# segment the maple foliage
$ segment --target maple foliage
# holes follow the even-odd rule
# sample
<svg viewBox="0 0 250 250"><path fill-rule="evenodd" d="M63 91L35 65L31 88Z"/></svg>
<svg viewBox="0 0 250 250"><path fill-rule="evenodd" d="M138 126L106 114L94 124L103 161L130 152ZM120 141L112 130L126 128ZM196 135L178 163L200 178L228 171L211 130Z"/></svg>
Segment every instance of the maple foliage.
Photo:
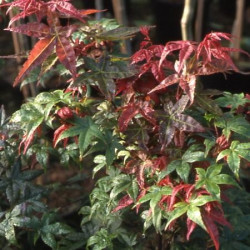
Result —
<svg viewBox="0 0 250 250"><path fill-rule="evenodd" d="M41 66L40 77L55 68L57 62L61 63L67 71L66 75L69 84L67 89L48 93L41 93L31 102L23 105L13 116L12 121L20 125L23 133L19 145L19 153L27 154L35 151L34 145L42 143L41 135L44 130L54 137L45 140L52 150L66 153L61 158L79 157L73 161L82 163L87 156L92 155L94 160L93 176L100 170L105 169L90 197L91 206L80 210L84 216L82 227L89 220L102 228L88 239L87 247L94 244L104 228L111 232L122 224L112 221L116 216L126 214L126 211L140 213L144 223L144 233L153 225L156 232L169 234L166 240L171 245L178 237L174 235L177 231L186 236L186 241L192 241L193 233L199 227L208 233L216 249L219 249L221 226L232 228L223 211L222 200L225 187L239 186L238 177L241 161L250 161L248 152L250 145L247 141L250 137L249 112L249 96L228 94L201 88L196 81L199 76L231 71L240 72L230 57L231 53L239 50L222 46L222 41L231 41L231 36L225 33L215 32L206 35L202 42L186 41L171 41L163 45L154 45L149 36L150 27L142 27L140 30L144 37L139 50L130 57L117 57L113 49L114 44L121 39L131 38L139 29L122 27L108 28L104 25L88 23L87 15L99 12L99 10L78 10L67 0L36 1L32 0L18 0L3 4L0 7L8 7L7 13L14 8L18 8L20 12L10 20L7 30L33 37L38 39L14 82L14 87L26 78L36 67ZM34 14L36 21L13 27L13 22ZM69 18L67 25L61 25L61 18ZM43 157L36 152L34 156L39 162ZM71 24L71 19L76 19L77 23ZM223 112L222 108L228 108L229 112ZM216 100L215 95L221 95Z"/></svg>
<svg viewBox="0 0 250 250"><path fill-rule="evenodd" d="M9 23L9 28L5 29L7 30L20 33L34 37L39 38L39 40L31 51L27 60L15 80L13 85L15 86L22 81L25 76L36 67L42 64L53 52L56 47L56 54L59 60L71 73L73 78L76 78L77 74L76 69L76 57L73 45L71 39L72 34L77 27L74 25L68 25L65 27L61 26L59 18L64 17L77 19L84 22L87 15L99 12L96 10L77 10L69 1L71 0L55 1L52 0L47 2L43 1L29 0L18 0L10 3L2 4L0 7L9 6L7 13L14 7L18 7L21 12L12 18ZM37 19L37 22L29 23L14 27L11 27L11 24L22 18L24 18L31 15L35 15ZM42 18L46 16L48 25L42 23Z"/></svg>

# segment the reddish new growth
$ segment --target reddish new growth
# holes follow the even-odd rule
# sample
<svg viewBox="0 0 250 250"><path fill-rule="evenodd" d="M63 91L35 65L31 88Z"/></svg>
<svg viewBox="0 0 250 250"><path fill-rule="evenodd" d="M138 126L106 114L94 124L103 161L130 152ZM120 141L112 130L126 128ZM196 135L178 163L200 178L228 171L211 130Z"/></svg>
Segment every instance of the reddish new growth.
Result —
<svg viewBox="0 0 250 250"><path fill-rule="evenodd" d="M71 38L72 33L77 29L77 25L72 25L62 26L60 22L59 18L75 18L84 23L87 15L98 12L98 10L77 10L70 2L70 0L52 0L47 2L40 0L18 0L10 3L2 4L0 7L9 7L7 13L11 10L16 7L20 10L20 13L14 16L10 21L7 30L24 34L33 37L38 38L39 40L31 51L27 60L24 64L23 67L16 78L13 85L15 86L23 80L25 76L35 68L40 65L53 53L55 48L56 55L58 59L71 73L73 78L77 78L76 61L76 55ZM15 27L11 27L12 24L18 20L33 15L35 16L37 20L36 22L25 24ZM48 25L41 22L43 17L46 17Z"/></svg>

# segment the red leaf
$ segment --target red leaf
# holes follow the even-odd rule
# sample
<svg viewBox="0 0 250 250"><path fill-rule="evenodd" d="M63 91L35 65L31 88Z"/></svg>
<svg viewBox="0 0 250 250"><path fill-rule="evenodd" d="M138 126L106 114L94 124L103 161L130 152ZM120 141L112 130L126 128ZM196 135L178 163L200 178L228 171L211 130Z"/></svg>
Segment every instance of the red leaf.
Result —
<svg viewBox="0 0 250 250"><path fill-rule="evenodd" d="M187 217L187 233L186 238L188 242L189 240L191 235L194 229L196 228L197 224L191 220Z"/></svg>
<svg viewBox="0 0 250 250"><path fill-rule="evenodd" d="M53 50L55 42L55 37L50 37L39 40L37 43L36 43L29 56L27 60L24 64L23 67L16 78L13 85L15 86L32 70L37 66L41 64L50 54Z"/></svg>
<svg viewBox="0 0 250 250"><path fill-rule="evenodd" d="M119 118L118 123L120 131L123 132L125 131L129 123L132 119L133 118L139 113L139 108L133 103L128 105L123 108L123 111L120 117Z"/></svg>
<svg viewBox="0 0 250 250"><path fill-rule="evenodd" d="M232 229L232 227L230 223L225 219L223 211L220 203L216 202L210 202L205 204L205 210L202 211L202 218L208 232L210 236L214 243L216 250L219 250L219 232L217 226L215 222L216 222L222 225L227 226L231 229Z"/></svg>
<svg viewBox="0 0 250 250"><path fill-rule="evenodd" d="M47 5L50 10L50 11L54 11L57 9L60 13L65 15L68 17L76 18L77 19L83 22L85 22L83 18L82 19L83 15L80 10L76 9L71 3L68 3L69 0L58 0L54 1L49 1L47 4Z"/></svg>
<svg viewBox="0 0 250 250"><path fill-rule="evenodd" d="M33 14L35 14L40 18L46 14L44 6L45 6L45 3L41 1L37 0L16 0L18 1L14 1L11 3L4 4L0 6L0 7L9 6L10 6L7 11L6 14L12 9L12 8L17 7L21 10L24 10L12 18L11 19L9 23L9 27L10 27L12 23L22 18L24 18Z"/></svg>
<svg viewBox="0 0 250 250"><path fill-rule="evenodd" d="M162 170L167 166L168 162L168 160L166 156L161 156L153 160L154 167L160 170Z"/></svg>
<svg viewBox="0 0 250 250"><path fill-rule="evenodd" d="M40 38L49 35L50 31L49 27L46 24L34 22L35 23L24 24L17 27L10 28L4 29L7 30L24 34L26 35Z"/></svg>
<svg viewBox="0 0 250 250"><path fill-rule="evenodd" d="M204 132L205 130L205 128L193 118L190 116L182 114L180 114L175 116L175 120L173 122L173 126L174 126L180 130L186 131L189 132Z"/></svg>
<svg viewBox="0 0 250 250"><path fill-rule="evenodd" d="M142 189L140 192L140 193L137 198L137 201L139 201L142 197L146 195L147 191L147 189ZM140 212L139 211L140 205L141 207L141 203L139 203L136 207L136 213Z"/></svg>
<svg viewBox="0 0 250 250"><path fill-rule="evenodd" d="M131 57L132 63L133 64L138 63L144 60L148 61L153 57L153 53L150 51L146 49L142 49L138 51Z"/></svg>
<svg viewBox="0 0 250 250"><path fill-rule="evenodd" d="M133 159L129 161L128 161L125 166L122 170L127 174L132 174L136 173L137 169L138 169L139 163L137 159Z"/></svg>
<svg viewBox="0 0 250 250"><path fill-rule="evenodd" d="M35 134L37 130L34 130L27 138L27 134L26 136L25 134L22 140L19 145L19 154L21 153L21 149L22 145L24 145L23 154L26 154L28 148L32 141L33 141L34 137Z"/></svg>
<svg viewBox="0 0 250 250"><path fill-rule="evenodd" d="M149 94L162 89L167 87L168 86L169 86L176 83L180 80L179 76L177 74L173 74L167 77L157 86L150 91Z"/></svg>
<svg viewBox="0 0 250 250"><path fill-rule="evenodd" d="M149 102L143 102L141 103L140 104L140 108L139 113L148 121L155 126L157 123L156 118L155 120L154 114L155 110L149 106Z"/></svg>
<svg viewBox="0 0 250 250"><path fill-rule="evenodd" d="M112 210L112 212L116 212L130 205L134 202L132 198L128 195L126 195L120 199L117 206Z"/></svg>
<svg viewBox="0 0 250 250"><path fill-rule="evenodd" d="M144 173L145 167L142 163L141 165L139 165L137 170L136 173L137 182L140 188L143 189L145 186L145 182Z"/></svg>
<svg viewBox="0 0 250 250"><path fill-rule="evenodd" d="M177 72L177 73L181 73L180 72L183 68L183 66L186 60L191 56L194 51L195 51L196 47L193 42L185 41L185 45L184 46L181 50L179 54L179 66Z"/></svg>
<svg viewBox="0 0 250 250"><path fill-rule="evenodd" d="M196 58L202 57L203 62L203 64L200 71L199 69L199 74L202 74L204 71L204 74L212 74L218 72L224 72L229 70L233 70L237 72L240 70L236 67L231 58L231 53L234 52L239 52L247 54L248 56L250 55L246 52L240 49L231 48L223 47L221 44L221 40L224 39L231 41L231 35L226 33L216 32L206 35L205 37L198 47L197 50ZM208 70L205 69L208 67Z"/></svg>
<svg viewBox="0 0 250 250"><path fill-rule="evenodd" d="M73 117L73 113L71 109L68 107L63 107L57 111L57 114L60 118L66 120L64 119L69 119Z"/></svg>
<svg viewBox="0 0 250 250"><path fill-rule="evenodd" d="M178 130L175 131L174 140L175 146L178 147L183 148L185 141L185 135L184 131Z"/></svg>
<svg viewBox="0 0 250 250"><path fill-rule="evenodd" d="M103 12L107 10L103 10L91 9L87 9L85 10L79 10L82 15L87 15Z"/></svg>
<svg viewBox="0 0 250 250"><path fill-rule="evenodd" d="M195 185L187 184L180 184L174 187L172 192L168 210L171 211L174 205L176 200L176 196L180 190L185 189L189 189L190 187L191 185L191 187Z"/></svg>
<svg viewBox="0 0 250 250"><path fill-rule="evenodd" d="M173 41L166 43L166 44L162 53L159 64L160 68L161 66L168 55L175 51L180 50L181 50L179 60L180 58L180 63L183 64L183 60L186 60L196 48L196 44L195 42L185 41Z"/></svg>
<svg viewBox="0 0 250 250"><path fill-rule="evenodd" d="M53 140L53 147L57 147L56 146L58 142L58 139L63 132L67 130L72 126L68 124L64 124L62 125L55 130Z"/></svg>
<svg viewBox="0 0 250 250"><path fill-rule="evenodd" d="M216 250L219 250L219 232L217 226L214 222L207 214L203 214L202 217L204 223L208 232L208 233L213 241L215 246Z"/></svg>
<svg viewBox="0 0 250 250"><path fill-rule="evenodd" d="M76 77L76 59L75 52L73 48L70 43L69 39L63 36L59 36L57 37L56 48L56 53L58 57L60 62L69 70L74 78Z"/></svg>
<svg viewBox="0 0 250 250"><path fill-rule="evenodd" d="M116 82L116 94L114 95L118 95L123 92L124 93L125 91L126 93L128 89L132 89L132 85L133 83L132 78L124 78L122 79L117 79Z"/></svg>
<svg viewBox="0 0 250 250"><path fill-rule="evenodd" d="M151 71L154 76L156 80L160 82L164 80L165 75L163 69L158 67L158 62L154 61L156 62L152 62L151 65Z"/></svg>
<svg viewBox="0 0 250 250"><path fill-rule="evenodd" d="M194 95L196 84L196 76L192 75L190 75L185 78L186 79L181 78L180 81L179 85L184 91L188 96L190 100L191 104L192 104L194 99Z"/></svg>

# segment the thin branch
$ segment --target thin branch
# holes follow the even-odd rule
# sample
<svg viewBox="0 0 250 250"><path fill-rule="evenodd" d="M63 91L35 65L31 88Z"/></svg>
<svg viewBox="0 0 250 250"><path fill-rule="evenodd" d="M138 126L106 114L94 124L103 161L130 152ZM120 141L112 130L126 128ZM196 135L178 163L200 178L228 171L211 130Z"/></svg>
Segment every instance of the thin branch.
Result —
<svg viewBox="0 0 250 250"><path fill-rule="evenodd" d="M12 37L15 53L17 55L16 59L18 66L18 72L21 68L21 65L22 61L21 57L19 55L23 54L24 50L22 46L23 43L21 42L22 40L21 35L17 33L13 32L12 33ZM29 90L28 86L24 86L22 89L23 98L26 100L29 96ZM9 13L9 16L11 20L14 16L12 9L11 9ZM15 23L13 23L12 26L13 27L17 24Z"/></svg>
<svg viewBox="0 0 250 250"><path fill-rule="evenodd" d="M99 10L103 10L104 9L104 5L103 0L95 0L95 9ZM103 16L103 12L99 12L98 14L97 12L95 16L96 20L100 20Z"/></svg>
<svg viewBox="0 0 250 250"><path fill-rule="evenodd" d="M181 20L181 26L182 36L182 40L193 40L192 23L193 18L195 9L196 0L185 0L183 14Z"/></svg>
<svg viewBox="0 0 250 250"><path fill-rule="evenodd" d="M240 48L240 44L242 36L243 18L244 9L245 5L245 0L237 0L236 5L236 14L232 30L232 36L237 39L233 39L235 40L232 45L232 42L230 46L238 49ZM240 54L239 52L235 52L232 56L234 57L234 59L238 60L240 56Z"/></svg>
<svg viewBox="0 0 250 250"><path fill-rule="evenodd" d="M197 7L197 11L195 23L195 41L200 42L202 39L202 32L203 22L203 18L204 10L205 0L198 0L197 5L198 5Z"/></svg>
<svg viewBox="0 0 250 250"><path fill-rule="evenodd" d="M123 0L112 0L112 1L114 12L115 17L119 24L124 26L128 26L128 21L126 13L126 8L125 1ZM126 40L125 39L124 44L125 45L122 49L122 52L127 54L131 54L131 50L132 52L130 41Z"/></svg>

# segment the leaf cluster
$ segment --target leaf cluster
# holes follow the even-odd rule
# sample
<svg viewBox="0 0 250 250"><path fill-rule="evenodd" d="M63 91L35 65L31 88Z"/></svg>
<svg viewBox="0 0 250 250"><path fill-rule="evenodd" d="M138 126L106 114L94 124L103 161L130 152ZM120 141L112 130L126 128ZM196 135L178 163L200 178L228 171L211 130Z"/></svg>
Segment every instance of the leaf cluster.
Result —
<svg viewBox="0 0 250 250"><path fill-rule="evenodd" d="M140 31L145 36L138 51L129 58L120 54L114 49L122 39L132 38L140 29L123 27L106 19L99 22L89 21L87 15L98 12L97 10L78 10L68 1L48 1L18 0L1 5L10 9L17 8L21 11L10 21L9 31L22 33L38 39L14 82L16 86L37 67L42 66L38 78L55 71L67 78L67 88L39 94L27 102L6 121L3 107L1 111L0 122L1 130L0 134L1 172L0 187L3 199L0 203L0 236L13 246L20 244L21 235L25 233L29 245L36 245L41 240L52 249L145 249L149 244L156 245L156 238L165 250L172 245L178 249L228 248L227 239L232 241L232 246L249 246L249 215L244 206L238 206L237 199L230 190L244 193L244 201L248 199L241 185L241 169L247 167L250 160L249 151L250 143L249 95L202 89L197 80L200 75L208 75L219 72L239 71L229 55L237 50L223 46L222 40L231 41L230 34L215 32L206 35L201 43L190 41L175 41L162 45L153 45L149 35L150 27L142 27ZM86 201L87 193L82 192L82 197L75 209L83 219L77 229L64 223L56 211L47 207L44 198L52 188L36 185L37 177L50 169L52 159L61 165L89 170L96 184ZM35 15L36 21L12 28L11 23L31 15ZM76 183L84 178L77 174L66 183L82 190ZM237 232L247 231L240 239L233 230L234 226ZM64 26L60 23L62 18L69 18L68 24ZM63 187L55 185L63 193Z"/></svg>

